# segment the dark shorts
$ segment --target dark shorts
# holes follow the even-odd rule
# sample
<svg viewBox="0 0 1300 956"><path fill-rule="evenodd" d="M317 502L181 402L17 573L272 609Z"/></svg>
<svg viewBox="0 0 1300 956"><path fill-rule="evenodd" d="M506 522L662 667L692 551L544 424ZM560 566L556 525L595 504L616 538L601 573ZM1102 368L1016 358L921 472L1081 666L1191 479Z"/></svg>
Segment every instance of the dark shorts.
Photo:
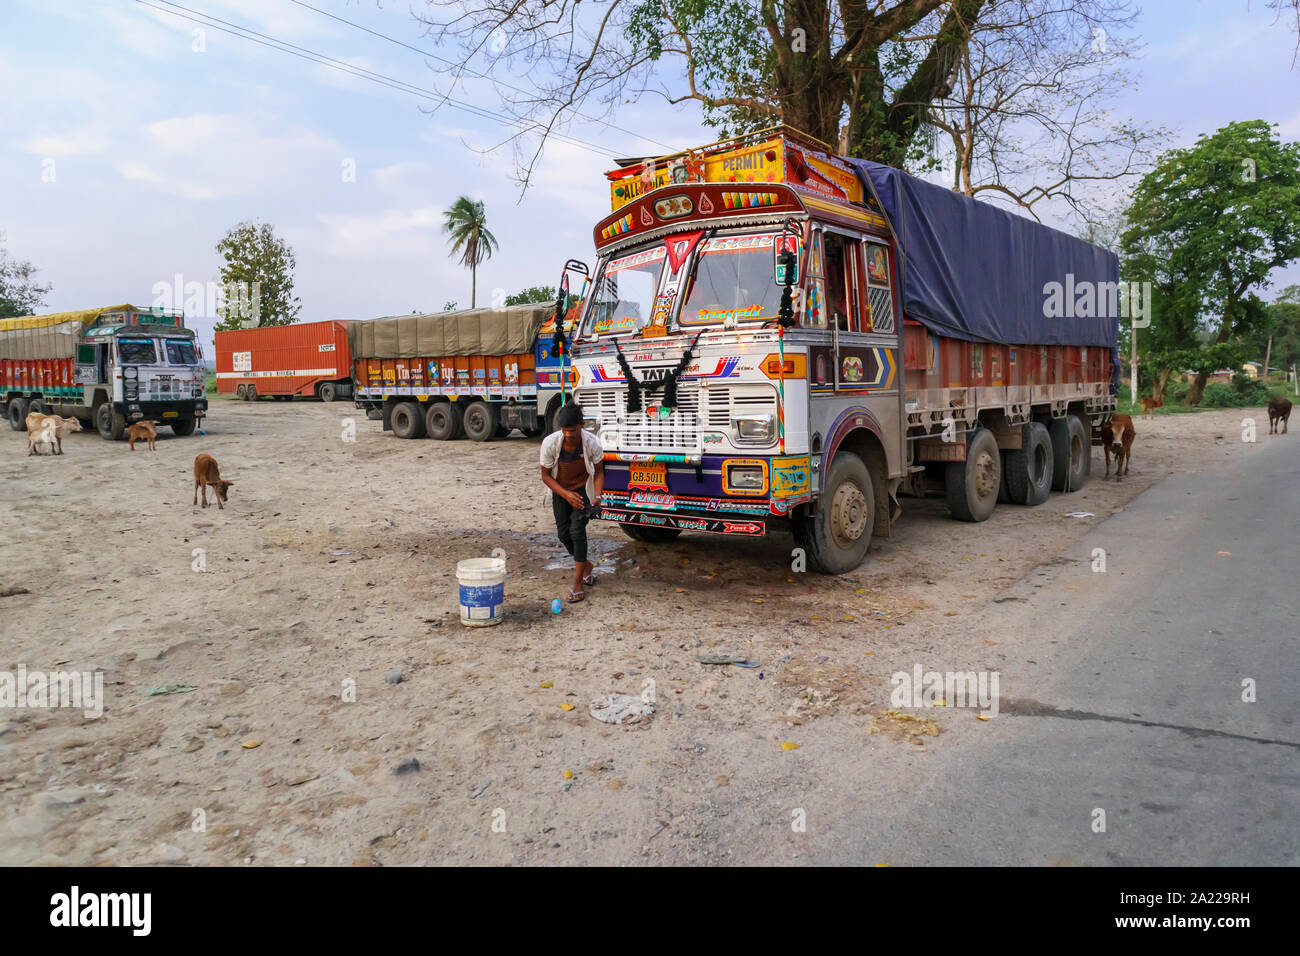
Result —
<svg viewBox="0 0 1300 956"><path fill-rule="evenodd" d="M582 510L576 509L560 495L553 493L552 500L557 532L560 541L576 563L587 561L588 548L586 527L592 512L590 501L584 488L578 492L582 499L584 506Z"/></svg>

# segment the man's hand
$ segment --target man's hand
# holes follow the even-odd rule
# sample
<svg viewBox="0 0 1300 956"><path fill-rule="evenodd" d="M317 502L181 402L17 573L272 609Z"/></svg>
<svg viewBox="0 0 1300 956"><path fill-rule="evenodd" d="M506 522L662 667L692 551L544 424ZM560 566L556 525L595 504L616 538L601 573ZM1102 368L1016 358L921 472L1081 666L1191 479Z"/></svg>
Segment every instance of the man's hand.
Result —
<svg viewBox="0 0 1300 956"><path fill-rule="evenodd" d="M570 491L565 491L564 497L567 502L576 509L580 511L584 510L584 503L582 497L578 493Z"/></svg>

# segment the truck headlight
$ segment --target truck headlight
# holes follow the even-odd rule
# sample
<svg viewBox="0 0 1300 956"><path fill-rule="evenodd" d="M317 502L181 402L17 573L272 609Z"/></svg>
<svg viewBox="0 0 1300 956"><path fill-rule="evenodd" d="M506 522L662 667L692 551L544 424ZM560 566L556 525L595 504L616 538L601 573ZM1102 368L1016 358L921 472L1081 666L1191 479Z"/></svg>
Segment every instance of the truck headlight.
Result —
<svg viewBox="0 0 1300 956"><path fill-rule="evenodd" d="M774 435L775 425L773 416L769 414L737 417L732 419L732 426L739 439L744 441L765 442L770 442Z"/></svg>
<svg viewBox="0 0 1300 956"><path fill-rule="evenodd" d="M766 489L766 468L760 463L753 463L749 462L733 463L728 462L725 468L725 490L729 492L754 492L763 493Z"/></svg>

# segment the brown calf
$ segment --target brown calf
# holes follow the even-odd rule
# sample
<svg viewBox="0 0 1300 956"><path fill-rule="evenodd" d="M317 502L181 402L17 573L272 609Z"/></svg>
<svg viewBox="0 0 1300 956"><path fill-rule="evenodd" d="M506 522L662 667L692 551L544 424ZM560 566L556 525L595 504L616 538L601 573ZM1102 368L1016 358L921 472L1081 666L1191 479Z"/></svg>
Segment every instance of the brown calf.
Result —
<svg viewBox="0 0 1300 956"><path fill-rule="evenodd" d="M1159 400L1152 398L1143 398L1139 401L1142 407L1142 417L1154 417L1153 413L1153 409L1163 407L1163 400Z"/></svg>
<svg viewBox="0 0 1300 956"><path fill-rule="evenodd" d="M47 444L51 447L51 454L62 454L61 439L71 432L83 430L79 420L74 417L63 418L57 415L49 415L37 412L28 413L25 421L29 444L29 456L36 453L36 445Z"/></svg>
<svg viewBox="0 0 1300 956"><path fill-rule="evenodd" d="M1116 459L1116 476L1118 480L1121 476L1121 465L1123 469L1122 474L1127 474L1131 457L1131 449L1135 435L1131 415L1117 414L1111 417L1110 421L1101 427L1101 434L1106 462L1106 475L1109 475L1111 454L1114 454Z"/></svg>
<svg viewBox="0 0 1300 956"><path fill-rule="evenodd" d="M148 450L155 450L156 428L157 422L147 420L131 424L127 430L128 444L129 450L133 451L135 440L146 440Z"/></svg>
<svg viewBox="0 0 1300 956"><path fill-rule="evenodd" d="M223 501L227 500L229 486L235 482L228 480L220 479L218 464L209 454L198 454L193 465L195 487L194 504L199 504L200 490L202 494L202 507L208 507L206 491L209 486L213 489L219 508L224 509Z"/></svg>
<svg viewBox="0 0 1300 956"><path fill-rule="evenodd" d="M1292 403L1289 399L1281 398L1270 398L1268 404L1268 413L1270 424L1270 434L1275 433L1278 422L1282 424L1282 434L1287 432L1289 418L1292 408Z"/></svg>

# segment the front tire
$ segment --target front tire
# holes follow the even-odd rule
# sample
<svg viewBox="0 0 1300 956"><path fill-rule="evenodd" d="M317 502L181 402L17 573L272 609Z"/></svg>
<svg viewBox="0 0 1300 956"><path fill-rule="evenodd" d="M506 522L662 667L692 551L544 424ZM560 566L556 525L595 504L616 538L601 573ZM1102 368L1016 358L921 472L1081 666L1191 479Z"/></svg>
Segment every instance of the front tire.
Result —
<svg viewBox="0 0 1300 956"><path fill-rule="evenodd" d="M795 522L795 536L806 552L811 564L824 573L839 574L855 569L860 565L870 548L874 525L876 496L871 476L863 460L852 452L843 451L836 455L826 478L815 512L799 516Z"/></svg>
<svg viewBox="0 0 1300 956"><path fill-rule="evenodd" d="M996 507L1002 475L1002 456L992 431L980 427L969 437L965 462L954 462L947 465L945 473L945 493L948 505L954 517L961 521L978 522L986 520Z"/></svg>
<svg viewBox="0 0 1300 956"><path fill-rule="evenodd" d="M337 391L336 386L332 383L325 383L320 386L319 393L319 397L322 402L332 402L336 400L337 396Z"/></svg>
<svg viewBox="0 0 1300 956"><path fill-rule="evenodd" d="M28 412L28 403L26 399L19 397L10 400L8 404L8 418L11 429L15 431L26 431L26 419Z"/></svg>
<svg viewBox="0 0 1300 956"><path fill-rule="evenodd" d="M122 439L125 433L126 426L125 419L122 413L115 411L111 403L105 402L96 409L95 416L96 429L103 439L113 441L118 441Z"/></svg>
<svg viewBox="0 0 1300 956"><path fill-rule="evenodd" d="M174 434L181 437L185 437L193 434L197 426L197 419L182 419L171 423L171 428Z"/></svg>

